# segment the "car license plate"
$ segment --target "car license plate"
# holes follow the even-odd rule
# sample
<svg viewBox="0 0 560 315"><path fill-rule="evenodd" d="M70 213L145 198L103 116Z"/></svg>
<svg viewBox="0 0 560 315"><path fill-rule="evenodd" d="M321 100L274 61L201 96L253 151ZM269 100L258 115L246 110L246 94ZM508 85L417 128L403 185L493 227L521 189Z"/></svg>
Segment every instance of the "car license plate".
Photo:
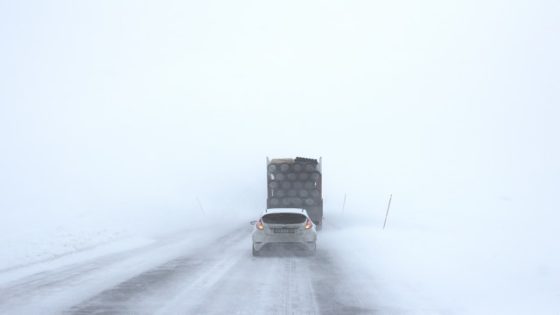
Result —
<svg viewBox="0 0 560 315"><path fill-rule="evenodd" d="M291 234L295 233L295 229L291 228L275 228L273 229L274 233L293 233Z"/></svg>

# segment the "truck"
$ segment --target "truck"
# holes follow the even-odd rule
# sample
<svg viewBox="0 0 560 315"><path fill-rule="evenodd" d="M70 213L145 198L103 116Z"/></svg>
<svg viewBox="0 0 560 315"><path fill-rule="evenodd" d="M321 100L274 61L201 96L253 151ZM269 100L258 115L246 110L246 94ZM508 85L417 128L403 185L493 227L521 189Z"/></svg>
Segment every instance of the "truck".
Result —
<svg viewBox="0 0 560 315"><path fill-rule="evenodd" d="M269 159L267 156L267 209L282 208L292 208L305 209L312 220L319 230L322 226L323 214L322 171L322 158L316 159L299 157L293 158L279 158Z"/></svg>

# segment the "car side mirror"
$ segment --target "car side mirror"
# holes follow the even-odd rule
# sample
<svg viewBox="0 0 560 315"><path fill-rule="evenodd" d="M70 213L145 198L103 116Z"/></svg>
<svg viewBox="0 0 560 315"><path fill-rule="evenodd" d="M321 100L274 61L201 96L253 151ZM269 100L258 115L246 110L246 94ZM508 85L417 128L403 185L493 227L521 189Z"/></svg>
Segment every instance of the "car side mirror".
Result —
<svg viewBox="0 0 560 315"><path fill-rule="evenodd" d="M252 225L255 225L257 221L255 220L254 220L250 221L251 226Z"/></svg>

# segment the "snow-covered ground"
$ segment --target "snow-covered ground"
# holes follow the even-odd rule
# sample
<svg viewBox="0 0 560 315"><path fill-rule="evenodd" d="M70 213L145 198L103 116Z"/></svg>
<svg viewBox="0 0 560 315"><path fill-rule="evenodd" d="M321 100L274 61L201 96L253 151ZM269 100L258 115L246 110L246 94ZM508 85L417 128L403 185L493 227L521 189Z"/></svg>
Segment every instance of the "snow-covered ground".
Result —
<svg viewBox="0 0 560 315"><path fill-rule="evenodd" d="M444 219L420 224L403 219L397 212L406 211L397 204L385 230L381 229L382 217L357 211L351 207L344 210L332 209L327 214L324 229L320 232L318 257L302 258L287 255L251 258L249 217L226 220L213 218L212 223L149 238L125 237L97 246L0 272L0 309L6 313L37 312L57 313L66 310L77 313L100 311L172 314L189 310L216 315L226 310L239 313L265 313L272 312L338 314L371 313L384 314L556 314L560 308L560 257L557 244L549 238L554 235L553 224L543 224L538 235L506 226L490 228L495 222L488 222L487 230L475 225L443 226Z"/></svg>
<svg viewBox="0 0 560 315"><path fill-rule="evenodd" d="M127 213L123 214L78 216L30 218L15 215L11 215L0 224L0 228L3 232L0 238L0 272L4 273L15 272L23 267L30 266L57 261L61 258L73 260L70 256L84 255L88 257L107 254L107 252L122 251L149 244L155 241L184 231L208 229L226 226L230 222L239 222L239 215L232 213L218 216L212 213L204 214L197 210L185 212L189 214L178 212L173 212L163 215L159 212L152 213L140 211L134 215Z"/></svg>
<svg viewBox="0 0 560 315"><path fill-rule="evenodd" d="M555 237L556 229L555 224L542 223L537 229L513 227L488 222L476 225L470 220L461 225L444 226L438 223L418 225L410 222L389 221L387 228L382 230L383 221L371 216L336 213L329 216L328 222L332 222L338 228L331 230L327 229L321 237L322 243L352 274L358 274L372 279L370 286L375 289L380 307L384 309L400 309L412 314L556 314L560 311L560 247Z"/></svg>
<svg viewBox="0 0 560 315"><path fill-rule="evenodd" d="M0 273L0 289L2 297L0 301L0 309L2 313L11 314L34 313L57 314L106 290L179 257L203 250L208 245L232 231L239 228L238 224L222 227L219 234L209 228L181 231L153 240L146 240L142 241L134 240L121 241L42 262L7 271ZM157 298L164 300L161 296L153 296Z"/></svg>
<svg viewBox="0 0 560 315"><path fill-rule="evenodd" d="M35 263L55 259L70 254L90 249L102 245L119 241L123 239L133 237L122 230L114 230L100 226L90 225L81 226L72 224L70 226L66 221L66 224L47 224L39 228L34 228L26 226L26 224L20 224L17 231L13 231L9 228L3 227L4 232L0 238L0 271L3 271Z"/></svg>

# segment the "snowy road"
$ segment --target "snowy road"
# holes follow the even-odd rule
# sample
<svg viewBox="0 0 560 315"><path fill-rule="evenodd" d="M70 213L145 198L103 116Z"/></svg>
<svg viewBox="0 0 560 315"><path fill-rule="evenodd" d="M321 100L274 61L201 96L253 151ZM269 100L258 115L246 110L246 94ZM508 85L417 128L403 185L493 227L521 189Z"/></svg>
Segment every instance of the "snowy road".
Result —
<svg viewBox="0 0 560 315"><path fill-rule="evenodd" d="M106 314L122 313L145 314L368 314L377 313L371 295L364 291L358 276L349 277L328 251L320 246L315 257L304 257L293 254L273 254L262 257L252 257L250 250L250 230L246 227L241 227L219 236L200 237L195 240L192 236L178 237L133 250L116 253L28 275L21 278L0 283L0 313L20 314L25 313ZM200 244L194 247L193 242Z"/></svg>

